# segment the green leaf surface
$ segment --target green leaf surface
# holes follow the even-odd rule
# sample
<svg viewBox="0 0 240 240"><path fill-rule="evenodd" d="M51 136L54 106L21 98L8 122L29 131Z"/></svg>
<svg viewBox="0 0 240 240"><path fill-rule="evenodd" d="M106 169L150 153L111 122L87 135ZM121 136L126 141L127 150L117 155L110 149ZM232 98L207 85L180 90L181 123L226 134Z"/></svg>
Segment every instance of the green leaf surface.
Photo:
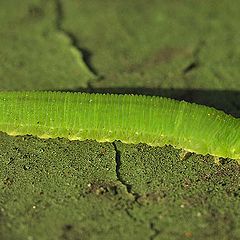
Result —
<svg viewBox="0 0 240 240"><path fill-rule="evenodd" d="M30 1L32 0L16 1L12 0L8 1L3 0L0 4L0 20L1 24L0 35L0 60L1 64L0 73L0 90L20 90L24 89L28 90L41 89L57 89L70 88L78 86L82 87L86 87L89 80L94 78L94 76L87 67L83 61L81 52L76 49L68 35L61 31L57 27L57 20L56 7L54 1Z"/></svg>
<svg viewBox="0 0 240 240"><path fill-rule="evenodd" d="M63 11L63 29L74 34L81 45L92 53L91 63L96 70L106 80L101 82L100 86L136 87L143 86L169 88L240 89L240 81L235 81L239 76L239 42L240 30L236 23L240 21L240 17L238 9L239 5L238 1L232 1L230 5L228 1L163 1L153 0L147 3L143 0L123 1L62 1Z"/></svg>

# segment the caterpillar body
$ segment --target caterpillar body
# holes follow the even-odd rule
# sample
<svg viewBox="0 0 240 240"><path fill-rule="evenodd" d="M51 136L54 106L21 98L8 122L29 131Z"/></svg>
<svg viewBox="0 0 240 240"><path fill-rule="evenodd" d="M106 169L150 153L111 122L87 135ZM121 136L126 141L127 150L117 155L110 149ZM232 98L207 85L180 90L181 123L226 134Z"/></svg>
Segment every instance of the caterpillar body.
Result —
<svg viewBox="0 0 240 240"><path fill-rule="evenodd" d="M79 93L47 92L37 91L15 92L0 92L0 131L5 132L10 135L34 135L41 138L66 138L72 140L82 140L91 139L100 142L112 142L115 140L119 140L125 143L145 143L152 146L163 146L167 144L192 152L205 155L208 154L215 156L240 160L240 120L213 108L162 97L134 95L97 94Z"/></svg>

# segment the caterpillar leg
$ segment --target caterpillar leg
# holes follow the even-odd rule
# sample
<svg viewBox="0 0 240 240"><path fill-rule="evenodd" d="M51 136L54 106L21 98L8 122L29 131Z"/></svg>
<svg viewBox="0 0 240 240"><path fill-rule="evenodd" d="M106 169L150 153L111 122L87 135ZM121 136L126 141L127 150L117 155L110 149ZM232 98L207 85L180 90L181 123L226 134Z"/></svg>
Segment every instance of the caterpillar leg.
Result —
<svg viewBox="0 0 240 240"><path fill-rule="evenodd" d="M183 149L181 149L179 153L180 160L184 160L183 161L188 159L192 154L193 153Z"/></svg>

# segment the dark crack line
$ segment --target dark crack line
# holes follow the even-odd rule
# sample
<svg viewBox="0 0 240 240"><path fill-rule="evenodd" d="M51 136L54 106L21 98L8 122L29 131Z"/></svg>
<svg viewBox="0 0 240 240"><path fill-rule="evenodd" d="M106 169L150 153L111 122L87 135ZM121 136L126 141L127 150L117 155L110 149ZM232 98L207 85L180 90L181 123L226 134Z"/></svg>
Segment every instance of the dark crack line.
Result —
<svg viewBox="0 0 240 240"><path fill-rule="evenodd" d="M187 67L183 69L183 74L186 74L198 67L199 63L197 61L193 61L195 62L190 63Z"/></svg>
<svg viewBox="0 0 240 240"><path fill-rule="evenodd" d="M57 30L64 33L71 41L73 47L78 50L85 64L92 73L93 74L98 77L98 73L94 67L92 66L91 61L92 54L88 49L80 47L77 39L75 35L63 29L62 25L63 17L64 19L63 9L62 5L61 0L55 0L56 8L56 26Z"/></svg>
<svg viewBox="0 0 240 240"><path fill-rule="evenodd" d="M116 143L116 142L111 143L113 144L116 155L115 154L116 168L116 172L117 180L121 182L126 188L128 193L132 195L133 197L134 195L134 200L136 203L137 199L141 196L137 193L132 192L132 186L125 181L122 177L120 172L121 164L122 166L121 159L121 153L118 149Z"/></svg>
<svg viewBox="0 0 240 240"><path fill-rule="evenodd" d="M193 62L192 62L183 69L182 71L184 75L187 74L192 71L199 67L200 63L199 58L199 54L201 49L204 44L203 40L202 42L201 40L198 45L197 45L195 50L193 52L193 60L194 58Z"/></svg>
<svg viewBox="0 0 240 240"><path fill-rule="evenodd" d="M137 218L133 216L130 212L130 209L125 209L126 214L130 217L128 218L130 218L134 221L136 222L139 220Z"/></svg>
<svg viewBox="0 0 240 240"><path fill-rule="evenodd" d="M150 228L153 232L153 233L149 238L149 240L154 240L160 233L160 231L156 228L154 223L152 221L150 224Z"/></svg>
<svg viewBox="0 0 240 240"><path fill-rule="evenodd" d="M125 186L126 186L127 191L132 194L132 186L125 181L122 177L120 172L121 164L122 166L121 159L121 153L117 148L117 146L115 142L111 143L113 144L116 155L115 154L116 168L116 174L118 181L119 181Z"/></svg>
<svg viewBox="0 0 240 240"><path fill-rule="evenodd" d="M132 215L130 211L133 207L133 205L138 204L138 206L142 206L141 205L138 201L138 198L141 196L137 193L132 192L132 185L128 184L123 178L120 171L122 165L121 158L121 152L122 151L118 150L116 142L112 142L115 152L116 171L116 175L117 179L122 185L126 187L127 192L133 196L133 200L129 203L131 203L129 207L125 209L125 211L129 218L131 218L133 221L138 222L138 219Z"/></svg>

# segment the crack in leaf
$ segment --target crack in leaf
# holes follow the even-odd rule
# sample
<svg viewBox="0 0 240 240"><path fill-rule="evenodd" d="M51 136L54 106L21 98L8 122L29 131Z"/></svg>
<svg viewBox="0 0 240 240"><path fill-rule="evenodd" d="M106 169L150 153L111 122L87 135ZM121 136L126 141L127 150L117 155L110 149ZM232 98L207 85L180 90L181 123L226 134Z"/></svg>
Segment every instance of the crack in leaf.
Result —
<svg viewBox="0 0 240 240"><path fill-rule="evenodd" d="M150 229L154 232L152 233L154 234L150 235L149 240L154 240L160 233L160 231L158 230L153 222L150 222Z"/></svg>
<svg viewBox="0 0 240 240"><path fill-rule="evenodd" d="M204 42L202 41L200 41L197 45L192 55L193 55L193 61L182 70L182 72L184 75L187 74L192 71L199 67L200 63L199 56L199 54L203 45L204 45Z"/></svg>
<svg viewBox="0 0 240 240"><path fill-rule="evenodd" d="M80 63L79 59L83 60L88 69L91 73L91 74L94 78L98 77L98 74L95 68L93 67L91 63L91 59L92 53L87 49L79 46L77 38L71 33L65 30L62 26L62 22L64 17L62 4L61 1L62 0L55 0L56 8L56 26L57 30L63 33L70 41L72 46L71 50L74 55L76 55L76 57L78 61L78 63L83 64L81 63Z"/></svg>
<svg viewBox="0 0 240 240"><path fill-rule="evenodd" d="M134 197L134 201L138 201L136 200L141 196L137 193L132 192L132 185L128 184L123 178L120 172L121 164L122 166L121 158L121 154L120 150L118 150L116 143L117 142L114 142L112 143L116 154L115 156L116 166L116 174L117 180L123 184L126 188L128 193L132 195Z"/></svg>

